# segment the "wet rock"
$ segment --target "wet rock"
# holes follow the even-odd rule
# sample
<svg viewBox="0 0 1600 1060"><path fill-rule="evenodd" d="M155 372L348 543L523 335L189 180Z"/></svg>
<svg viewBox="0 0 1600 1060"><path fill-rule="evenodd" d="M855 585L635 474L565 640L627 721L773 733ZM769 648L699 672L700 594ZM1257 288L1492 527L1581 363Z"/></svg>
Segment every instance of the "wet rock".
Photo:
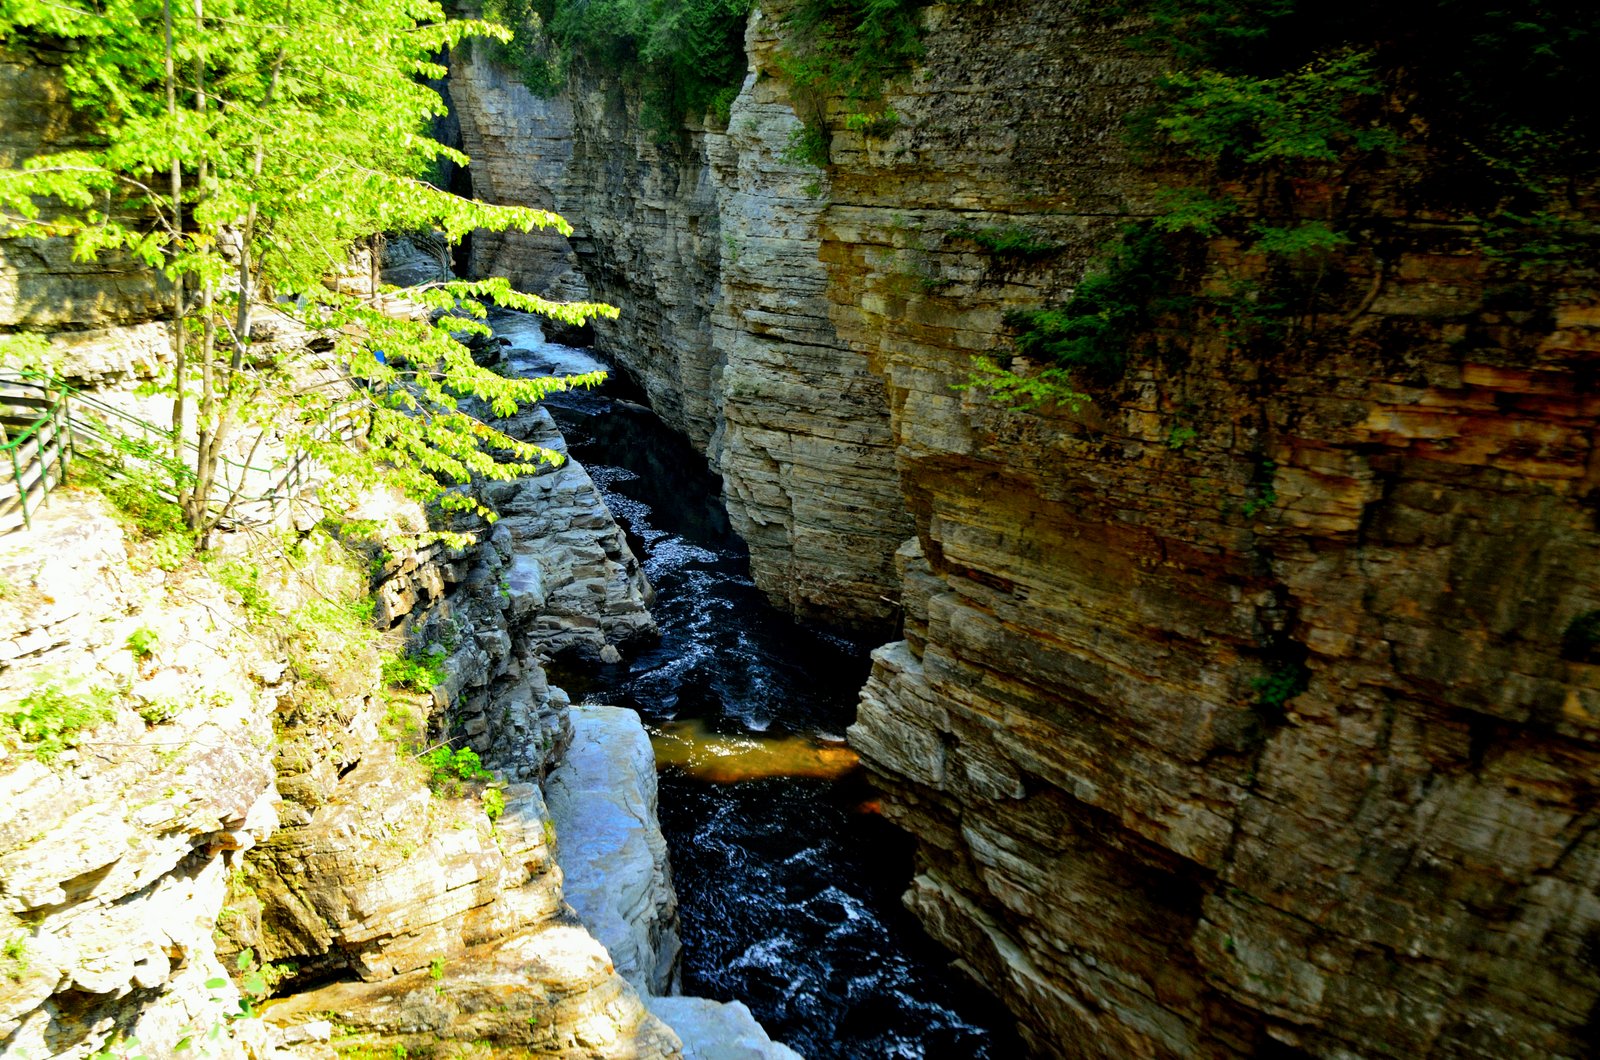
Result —
<svg viewBox="0 0 1600 1060"><path fill-rule="evenodd" d="M611 954L619 972L643 993L668 993L675 978L679 943L676 898L672 888L666 844L657 821L655 760L647 734L634 711L616 707L584 704L572 707L573 741L563 760L547 780L546 793L559 842L556 855L567 880L565 897Z"/></svg>
<svg viewBox="0 0 1600 1060"><path fill-rule="evenodd" d="M774 1042L741 1002L717 1002L699 997L649 997L647 1004L651 1012L670 1025L682 1040L685 1060L801 1060L800 1054L786 1045Z"/></svg>

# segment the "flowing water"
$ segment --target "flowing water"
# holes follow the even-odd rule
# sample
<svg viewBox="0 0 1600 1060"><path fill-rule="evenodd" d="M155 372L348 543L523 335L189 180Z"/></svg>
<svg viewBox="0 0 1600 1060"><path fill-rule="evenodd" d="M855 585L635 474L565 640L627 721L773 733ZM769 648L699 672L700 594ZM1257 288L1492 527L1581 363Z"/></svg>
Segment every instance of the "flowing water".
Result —
<svg viewBox="0 0 1600 1060"><path fill-rule="evenodd" d="M604 389L549 400L574 456L584 463L628 537L658 595L651 609L661 630L660 643L630 650L620 665L551 673L575 698L632 707L650 729L660 765L660 819L669 845L682 919L684 992L746 1003L772 1034L812 1058L914 1057L1007 1060L1022 1054L1005 1014L948 965L949 956L929 941L898 900L912 873L910 841L873 812L872 796L843 738L868 668L866 647L840 636L799 626L770 607L749 577L747 558L721 507L719 482L690 448L616 383ZM514 344L507 356L523 375L586 371L601 366L589 352L545 343L533 319L510 315L496 320L497 332Z"/></svg>

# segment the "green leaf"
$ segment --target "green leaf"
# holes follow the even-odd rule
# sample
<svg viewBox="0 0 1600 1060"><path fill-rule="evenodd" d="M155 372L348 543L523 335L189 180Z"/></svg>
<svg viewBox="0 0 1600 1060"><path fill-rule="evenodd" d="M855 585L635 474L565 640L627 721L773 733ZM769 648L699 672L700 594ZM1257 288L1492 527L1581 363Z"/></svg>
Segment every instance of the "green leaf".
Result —
<svg viewBox="0 0 1600 1060"><path fill-rule="evenodd" d="M180 324L189 340L188 371L157 380L156 390L187 397L196 424L234 434L287 423L292 447L322 463L333 477L330 493L386 479L421 500L479 477L509 478L561 460L559 455L510 437L486 421L559 390L599 384L604 373L532 380L508 380L476 364L461 339L486 332L490 304L537 313L573 324L619 312L600 303L564 304L514 290L507 280L455 281L389 294L448 312L439 322L391 319L332 279L352 272L348 247L383 231L439 231L452 242L477 229L572 232L553 211L468 201L428 182L441 161L466 165L467 156L432 139L431 130L445 104L418 76L442 76L437 55L476 36L505 41L509 31L488 22L450 19L435 0L228 0L200 24L179 19L172 51L180 69L207 71L207 106L185 89L172 113L166 108L164 35L157 9L116 0L0 0L0 36L44 34L77 42L61 52L61 74L79 114L98 123L95 148L45 153L0 173L0 237L70 237L76 259L137 262L194 291L210 289L214 316L206 322L197 305ZM324 346L257 355L247 337L232 339L239 290L256 292L241 316L286 315L327 340ZM716 8L727 29L748 9L745 0L698 0L688 7L650 0L652 22L667 36L645 34L662 55L681 53L666 38ZM180 466L158 455L139 458L186 490L216 479L216 467ZM327 429L339 417L359 424L370 444L355 450ZM48 352L35 340L5 340L10 359L42 362ZM162 178L175 164L188 180L174 203ZM191 532L212 521L202 496L190 508ZM599 7L619 15L636 0L606 0ZM472 510L476 502L455 495L448 507ZM185 225L169 224L179 209Z"/></svg>

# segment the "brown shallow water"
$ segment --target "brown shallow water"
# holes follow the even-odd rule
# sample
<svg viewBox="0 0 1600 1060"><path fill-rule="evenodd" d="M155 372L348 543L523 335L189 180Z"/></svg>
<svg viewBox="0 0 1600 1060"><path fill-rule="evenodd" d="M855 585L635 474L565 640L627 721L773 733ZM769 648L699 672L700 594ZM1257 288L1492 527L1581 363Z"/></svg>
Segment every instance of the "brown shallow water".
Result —
<svg viewBox="0 0 1600 1060"><path fill-rule="evenodd" d="M648 726L659 769L674 768L695 779L716 783L733 783L757 779L781 777L837 780L859 768L859 757L845 745L804 734L718 733L701 717L659 723Z"/></svg>

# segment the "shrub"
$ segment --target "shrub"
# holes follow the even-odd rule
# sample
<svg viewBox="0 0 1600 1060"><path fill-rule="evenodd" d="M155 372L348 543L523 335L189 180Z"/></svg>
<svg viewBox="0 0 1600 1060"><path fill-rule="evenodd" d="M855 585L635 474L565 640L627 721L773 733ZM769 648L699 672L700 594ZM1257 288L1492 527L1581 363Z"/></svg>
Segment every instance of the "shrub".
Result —
<svg viewBox="0 0 1600 1060"><path fill-rule="evenodd" d="M152 654L159 639L158 631L146 626L141 626L130 633L124 645L137 657L143 658Z"/></svg>
<svg viewBox="0 0 1600 1060"><path fill-rule="evenodd" d="M1290 341L1363 309L1349 270L1337 258L1362 230L1361 210L1376 199L1367 183L1402 152L1421 168L1432 208L1459 208L1483 218L1477 239L1487 256L1531 266L1600 266L1600 234L1591 223L1571 219L1570 188L1600 165L1600 69L1585 58L1600 39L1600 7L1571 3L1516 9L1491 5L1354 3L1334 6L1303 0L1113 0L1101 14L1145 23L1144 45L1175 60L1159 102L1135 115L1128 132L1136 144L1201 163L1214 179L1206 186L1168 188L1146 232L1232 237L1255 257L1232 275L1211 276L1210 289L1187 302L1207 305L1228 342L1262 348ZM1137 335L1151 329L1162 303L1179 309L1175 272L1163 278L1141 235L1124 233L1064 307L1015 312L1016 350L1103 380L1119 373ZM1041 372L1023 379L992 356L976 361L968 382L1019 408L1074 397L1071 381ZM1027 247L1023 232L958 232L992 251ZM1249 515L1272 503L1270 487L1245 506ZM1342 189L1330 202L1304 193L1330 187Z"/></svg>
<svg viewBox="0 0 1600 1060"><path fill-rule="evenodd" d="M417 749L424 732L425 719L419 710L409 704L399 700L390 700L387 705L385 715L379 727L382 736L413 750Z"/></svg>
<svg viewBox="0 0 1600 1060"><path fill-rule="evenodd" d="M0 945L0 974L15 981L23 978L30 970L30 961L28 951L28 944L32 936L24 931L6 938Z"/></svg>
<svg viewBox="0 0 1600 1060"><path fill-rule="evenodd" d="M421 693L427 693L443 682L448 673L443 664L447 656L443 650L436 649L425 655L397 655L384 652L381 657L382 676L385 683L391 687L404 688Z"/></svg>
<svg viewBox="0 0 1600 1060"><path fill-rule="evenodd" d="M641 88L645 123L665 135L685 118L709 114L724 124L746 70L742 36L751 0L487 0L484 16L511 28L514 40L500 48L499 57L517 69L531 92L548 97L564 85L567 65L576 57L615 71L621 79Z"/></svg>
<svg viewBox="0 0 1600 1060"><path fill-rule="evenodd" d="M1065 306L1055 309L1018 310L1007 313L1004 321L1017 332L1014 342L1016 352L1043 362L1077 370L1093 381L1109 382L1121 375L1132 345L1160 313L1174 309L1184 301L1170 296L1180 270L1163 234L1144 226L1126 231L1102 267L1087 274Z"/></svg>
<svg viewBox="0 0 1600 1060"><path fill-rule="evenodd" d="M881 98L885 82L911 66L923 53L920 32L920 12L926 0L802 0L783 22L787 41L779 55L779 67L798 87L818 94L842 96L852 108Z"/></svg>
<svg viewBox="0 0 1600 1060"><path fill-rule="evenodd" d="M779 157L784 161L796 165L806 165L825 170L830 160L830 138L825 127L820 122L808 121L792 129L787 142Z"/></svg>
<svg viewBox="0 0 1600 1060"><path fill-rule="evenodd" d="M184 704L171 700L164 699L147 702L138 707L138 714L147 725L154 726L166 723L175 718L184 708Z"/></svg>
<svg viewBox="0 0 1600 1060"><path fill-rule="evenodd" d="M423 754L418 759L428 771L427 784L435 794L459 795L465 782L493 780L493 774L483 768L477 753L468 747L454 750L447 747L440 747Z"/></svg>
<svg viewBox="0 0 1600 1060"><path fill-rule="evenodd" d="M885 108L880 110L851 112L845 116L844 123L846 128L861 133L868 138L887 138L897 130L901 122L899 114L891 108Z"/></svg>
<svg viewBox="0 0 1600 1060"><path fill-rule="evenodd" d="M261 619L276 617L278 613L271 596L261 585L261 569L257 565L231 561L217 565L213 574L214 580L238 595L245 610L252 618Z"/></svg>
<svg viewBox="0 0 1600 1060"><path fill-rule="evenodd" d="M1592 610L1573 619L1566 629L1563 637L1561 653L1562 658L1572 661L1583 662L1600 662L1600 617L1600 610Z"/></svg>
<svg viewBox="0 0 1600 1060"><path fill-rule="evenodd" d="M1017 225L999 225L976 227L960 225L950 231L952 237L969 240L996 257L1025 261L1038 261L1055 255L1064 249L1063 245L1031 229Z"/></svg>
<svg viewBox="0 0 1600 1060"><path fill-rule="evenodd" d="M1286 716L1286 704L1309 687L1310 671L1302 662L1278 662L1270 665L1265 674L1252 680L1252 687L1255 692L1254 710L1263 725L1269 726L1281 724Z"/></svg>
<svg viewBox="0 0 1600 1060"><path fill-rule="evenodd" d="M1075 407L1087 398L1078 390L1079 380L1104 385L1119 379L1134 348L1146 340L1158 317L1189 307L1193 299L1179 292L1184 272L1176 241L1191 237L1165 232L1150 223L1127 227L1107 251L1101 265L1089 271L1063 307L1008 311L1002 319L1014 331L1013 352L1042 366L1031 375L1020 375L1006 362L990 354L974 355L972 375L956 389L981 389L1014 408L1029 409L1052 400Z"/></svg>
<svg viewBox="0 0 1600 1060"><path fill-rule="evenodd" d="M80 732L112 719L114 712L111 705L117 695L113 690L94 687L85 691L69 691L54 682L32 690L3 715L6 725L20 743L31 746L32 753L41 761L48 762L63 750L76 744Z"/></svg>

